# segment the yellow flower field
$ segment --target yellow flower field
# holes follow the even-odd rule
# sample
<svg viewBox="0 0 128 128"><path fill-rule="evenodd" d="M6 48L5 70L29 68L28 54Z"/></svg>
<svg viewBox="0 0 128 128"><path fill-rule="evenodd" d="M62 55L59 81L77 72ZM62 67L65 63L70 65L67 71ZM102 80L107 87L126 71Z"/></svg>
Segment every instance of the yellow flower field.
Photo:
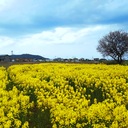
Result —
<svg viewBox="0 0 128 128"><path fill-rule="evenodd" d="M115 65L93 64L63 64L46 63L42 64L36 64L16 65L10 66L7 70L3 67L0 68L0 128L59 128L128 128L128 66Z"/></svg>

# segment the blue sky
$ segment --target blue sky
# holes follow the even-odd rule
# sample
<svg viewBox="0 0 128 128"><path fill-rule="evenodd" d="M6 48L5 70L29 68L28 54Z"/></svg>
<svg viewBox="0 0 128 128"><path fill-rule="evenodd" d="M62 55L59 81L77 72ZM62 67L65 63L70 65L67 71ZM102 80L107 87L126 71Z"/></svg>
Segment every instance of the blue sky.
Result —
<svg viewBox="0 0 128 128"><path fill-rule="evenodd" d="M15 54L22 54L27 53L41 55L45 57L52 58L58 57L67 58L75 58L73 57L82 58L86 58L90 59L100 57L98 58L102 58L102 55L96 51L96 48L100 39L111 31L120 30L128 31L128 0L104 0L106 1L100 0L0 0L0 54L11 54L11 50Z"/></svg>

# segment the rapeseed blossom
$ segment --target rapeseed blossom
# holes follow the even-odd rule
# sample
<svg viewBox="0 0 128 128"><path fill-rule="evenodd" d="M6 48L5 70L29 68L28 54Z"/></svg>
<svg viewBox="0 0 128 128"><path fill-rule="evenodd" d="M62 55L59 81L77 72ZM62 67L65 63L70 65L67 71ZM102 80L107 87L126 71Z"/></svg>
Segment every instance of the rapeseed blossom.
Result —
<svg viewBox="0 0 128 128"><path fill-rule="evenodd" d="M0 128L8 128L13 127L22 128L41 127L64 128L62 127L75 128L73 127L80 128L85 127L104 128L108 127L113 128L123 128L128 127L128 66L113 65L95 64L63 64L45 63L43 64L36 64L16 65L10 66L7 70L3 67L0 68Z"/></svg>

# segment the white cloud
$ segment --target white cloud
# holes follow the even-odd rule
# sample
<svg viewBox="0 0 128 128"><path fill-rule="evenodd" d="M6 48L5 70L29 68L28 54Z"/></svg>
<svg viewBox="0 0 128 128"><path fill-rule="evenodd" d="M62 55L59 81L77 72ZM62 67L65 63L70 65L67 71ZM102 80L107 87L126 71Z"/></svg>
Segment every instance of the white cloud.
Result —
<svg viewBox="0 0 128 128"><path fill-rule="evenodd" d="M64 44L79 43L79 41L82 37L83 38L86 40L92 40L88 38L90 37L88 36L94 36L94 34L95 34L109 28L109 26L90 26L88 27L80 28L62 27L58 27L52 30L43 31L43 32L35 34L28 35L24 37L24 38L20 40L21 44L24 45L36 43L39 44L37 43L46 44Z"/></svg>
<svg viewBox="0 0 128 128"><path fill-rule="evenodd" d="M64 26L68 28L67 29L71 27L71 26L75 28L75 27L85 25L94 25L105 24L112 24L116 23L121 24L123 22L127 23L127 15L128 9L126 5L127 5L128 1L126 0L121 1L111 0L105 0L107 1L99 0L91 0L93 1L87 0L69 0L71 1L63 0L38 0L38 2L34 0L0 0L0 34L5 35L11 35L16 36L39 32L43 29L47 30L53 28L60 27L60 28ZM65 38L63 37L67 42L69 42L65 39L70 37L70 40L74 41L76 40L72 32L71 36L70 34L65 35ZM53 32L52 31L51 34L53 40L54 36ZM55 34L61 30L56 30ZM122 13L124 18L122 18ZM63 31L67 31L66 29Z"/></svg>
<svg viewBox="0 0 128 128"><path fill-rule="evenodd" d="M77 35L77 33L72 30L74 29L70 28L65 28L60 27L56 28L52 30L43 31L43 32L35 34L29 35L24 38L23 37L22 43L23 41L25 45L28 41L29 44L32 43L36 42L44 44L56 44L60 43L58 44L63 43L72 43L77 39L79 35Z"/></svg>
<svg viewBox="0 0 128 128"><path fill-rule="evenodd" d="M28 53L38 54L42 55L51 56L76 56L89 55L91 56L96 55L96 47L98 43L98 40L111 31L122 29L127 30L126 23L127 25L127 14L128 10L127 6L128 2L127 0L120 1L114 0L105 0L107 1L99 0L68 0L70 1L64 0L38 0L38 2L34 0L0 0L0 35L5 35L0 37L0 54L6 53L10 54L10 51L14 51L15 54Z"/></svg>
<svg viewBox="0 0 128 128"><path fill-rule="evenodd" d="M119 27L115 26L99 25L97 26L91 26L79 28L71 27L58 27L54 29L49 30L38 33L28 35L18 38L0 37L0 44L1 51L0 53L6 53L10 54L13 49L14 53L14 54L18 54L27 53L43 55L46 57L53 57L57 56L62 57L66 56L67 57L78 56L78 57L83 55L83 57L88 58L90 54L90 56L98 55L97 54L96 49L98 42L99 39L110 31L112 27L116 29Z"/></svg>
<svg viewBox="0 0 128 128"><path fill-rule="evenodd" d="M0 48L7 47L11 45L13 45L14 42L15 44L15 40L11 38L3 36L0 36Z"/></svg>
<svg viewBox="0 0 128 128"><path fill-rule="evenodd" d="M12 6L15 0L0 0L0 12L5 11Z"/></svg>

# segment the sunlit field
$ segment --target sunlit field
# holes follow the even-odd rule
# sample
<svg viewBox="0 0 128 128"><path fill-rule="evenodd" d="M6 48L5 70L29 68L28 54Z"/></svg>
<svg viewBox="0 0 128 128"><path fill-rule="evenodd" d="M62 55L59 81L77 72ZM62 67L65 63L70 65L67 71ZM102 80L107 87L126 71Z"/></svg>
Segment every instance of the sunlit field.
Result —
<svg viewBox="0 0 128 128"><path fill-rule="evenodd" d="M65 64L46 63L42 64L36 64L14 65L11 66L6 69L3 67L0 68L0 128L109 128L128 128L128 66L115 65L93 64Z"/></svg>

